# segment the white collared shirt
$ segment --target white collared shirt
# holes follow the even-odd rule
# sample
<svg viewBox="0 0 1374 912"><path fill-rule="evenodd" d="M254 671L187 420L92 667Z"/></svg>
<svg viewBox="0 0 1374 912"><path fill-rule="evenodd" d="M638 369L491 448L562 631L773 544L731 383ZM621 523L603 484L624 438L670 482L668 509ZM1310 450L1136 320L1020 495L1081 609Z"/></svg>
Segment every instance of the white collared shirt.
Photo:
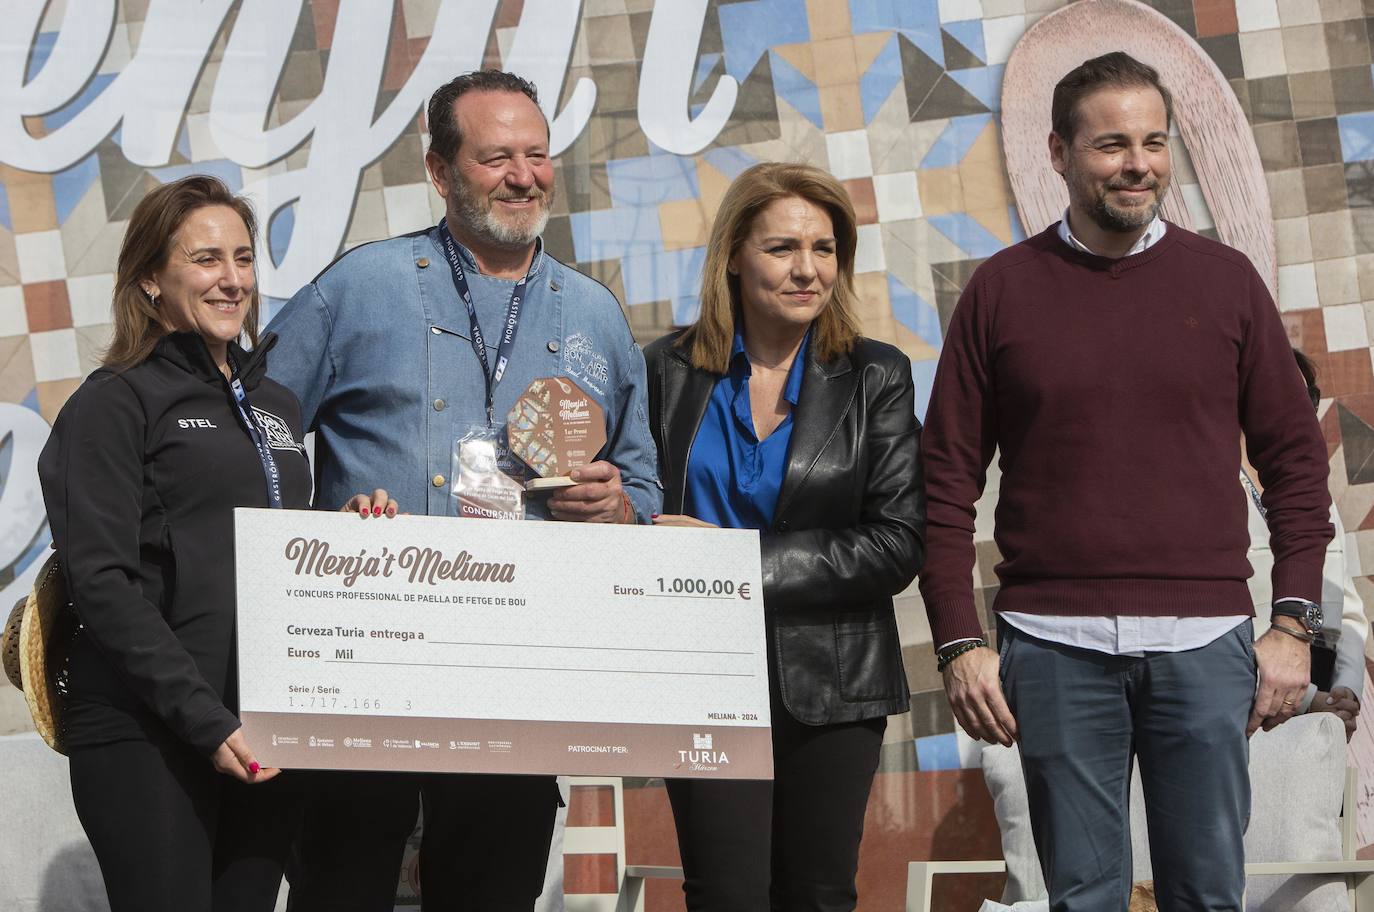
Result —
<svg viewBox="0 0 1374 912"><path fill-rule="evenodd" d="M1162 239L1166 231L1166 224L1157 214L1148 225L1145 231L1125 256L1131 256L1144 251ZM1063 217L1057 227L1058 235L1063 242L1075 250L1093 255L1100 255L1086 246L1074 236L1069 226L1069 210L1066 209Z"/></svg>

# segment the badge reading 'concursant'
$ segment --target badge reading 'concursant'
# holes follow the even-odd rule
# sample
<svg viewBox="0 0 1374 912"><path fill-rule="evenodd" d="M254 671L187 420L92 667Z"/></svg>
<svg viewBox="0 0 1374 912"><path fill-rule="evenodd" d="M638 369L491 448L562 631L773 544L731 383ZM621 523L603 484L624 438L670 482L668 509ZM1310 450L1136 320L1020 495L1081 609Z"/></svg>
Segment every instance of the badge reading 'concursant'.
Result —
<svg viewBox="0 0 1374 912"><path fill-rule="evenodd" d="M535 379L516 402L506 418L510 450L527 464L539 477L528 482L526 488L533 491L574 485L569 476L572 470L592 462L606 443L604 410L596 400L567 377Z"/></svg>

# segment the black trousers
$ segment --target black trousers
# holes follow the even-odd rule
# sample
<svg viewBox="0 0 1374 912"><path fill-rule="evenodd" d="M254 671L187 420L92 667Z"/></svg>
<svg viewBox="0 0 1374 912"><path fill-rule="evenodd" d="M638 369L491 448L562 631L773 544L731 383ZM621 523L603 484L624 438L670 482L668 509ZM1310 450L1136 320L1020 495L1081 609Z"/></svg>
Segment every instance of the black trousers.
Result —
<svg viewBox="0 0 1374 912"><path fill-rule="evenodd" d="M561 799L553 776L392 774L369 772L312 772L298 852L290 871L290 912L392 912L405 845L414 829L421 800L424 812L419 866L422 908L427 912L465 911L530 912L542 890L557 809Z"/></svg>
<svg viewBox="0 0 1374 912"><path fill-rule="evenodd" d="M823 726L807 726L793 719L774 694L772 713L775 775L774 781L666 779L683 862L687 908L693 912L759 912L766 909L790 912L851 912L858 902L855 882L866 807L880 753L886 718Z"/></svg>
<svg viewBox="0 0 1374 912"><path fill-rule="evenodd" d="M246 785L216 772L209 760L185 745L169 740L161 744L138 739L70 750L69 760L74 805L100 865L112 912L270 912L274 908L285 862L300 819L299 779L289 771L264 784Z"/></svg>

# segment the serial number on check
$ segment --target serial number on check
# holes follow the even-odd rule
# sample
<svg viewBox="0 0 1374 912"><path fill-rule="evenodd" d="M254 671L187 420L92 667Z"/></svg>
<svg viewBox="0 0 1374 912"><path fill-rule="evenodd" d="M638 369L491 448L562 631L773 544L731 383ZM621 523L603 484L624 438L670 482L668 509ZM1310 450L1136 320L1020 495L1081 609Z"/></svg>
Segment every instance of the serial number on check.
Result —
<svg viewBox="0 0 1374 912"><path fill-rule="evenodd" d="M312 688L300 685L288 685L288 706L295 709L347 712L357 711L364 712L378 712L387 708L380 697L350 697L328 695L329 690L337 694L340 689L322 686ZM402 710L409 711L413 709L412 700L404 700ZM327 693L309 693L313 690Z"/></svg>
<svg viewBox="0 0 1374 912"><path fill-rule="evenodd" d="M364 711L371 714L386 708L378 696L307 696L298 692L301 688L292 686L290 694L286 699L286 705L298 709L337 710L347 714L351 711ZM411 700L405 700L404 710L411 710Z"/></svg>

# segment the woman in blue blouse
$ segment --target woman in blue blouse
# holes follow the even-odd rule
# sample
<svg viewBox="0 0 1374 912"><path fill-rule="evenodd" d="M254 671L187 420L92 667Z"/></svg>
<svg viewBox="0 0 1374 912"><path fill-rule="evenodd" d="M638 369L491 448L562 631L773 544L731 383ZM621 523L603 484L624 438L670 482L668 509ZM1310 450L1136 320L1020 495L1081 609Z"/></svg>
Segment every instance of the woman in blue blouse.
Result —
<svg viewBox="0 0 1374 912"><path fill-rule="evenodd" d="M775 776L773 781L668 780L684 868L687 905L691 910L854 910L855 880L864 815L888 714L906 711L909 697L891 598L912 581L924 557L924 501L910 362L897 348L860 336L853 279L857 232L853 207L836 179L809 165L768 163L744 171L728 189L713 225L702 280L700 316L694 324L647 347L651 416L668 514L657 523L760 530L769 655Z"/></svg>

